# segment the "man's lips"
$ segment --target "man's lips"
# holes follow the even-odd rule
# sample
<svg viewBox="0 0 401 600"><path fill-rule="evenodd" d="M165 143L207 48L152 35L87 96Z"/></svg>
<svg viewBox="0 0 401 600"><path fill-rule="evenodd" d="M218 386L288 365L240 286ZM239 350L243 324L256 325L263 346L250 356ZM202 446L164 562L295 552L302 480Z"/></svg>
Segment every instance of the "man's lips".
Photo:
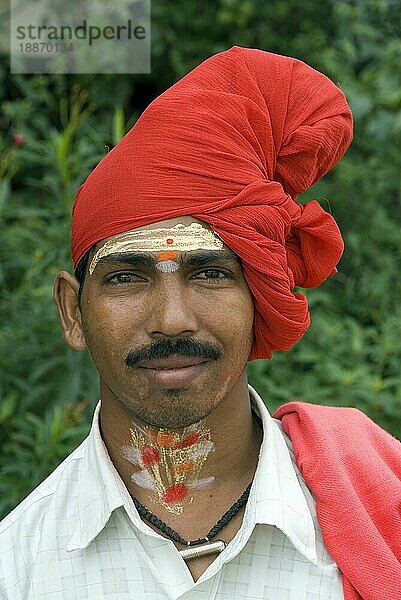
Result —
<svg viewBox="0 0 401 600"><path fill-rule="evenodd" d="M210 361L201 357L174 356L164 359L157 359L141 362L137 365L145 376L155 384L160 387L167 388L176 388L189 386L196 377L201 374Z"/></svg>
<svg viewBox="0 0 401 600"><path fill-rule="evenodd" d="M193 357L177 356L173 356L168 358L162 359L156 359L145 361L138 363L138 367L155 370L167 370L180 369L189 367L207 362L209 360L202 357Z"/></svg>

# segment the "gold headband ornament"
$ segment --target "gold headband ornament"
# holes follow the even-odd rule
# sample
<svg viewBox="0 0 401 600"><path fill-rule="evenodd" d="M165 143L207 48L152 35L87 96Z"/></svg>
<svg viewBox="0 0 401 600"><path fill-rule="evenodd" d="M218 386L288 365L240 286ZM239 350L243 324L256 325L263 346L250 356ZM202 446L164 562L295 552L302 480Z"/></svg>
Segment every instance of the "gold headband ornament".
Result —
<svg viewBox="0 0 401 600"><path fill-rule="evenodd" d="M178 224L171 228L161 228L137 231L133 230L116 235L111 238L100 248L95 253L89 267L89 273L92 274L98 262L103 258L112 254L128 252L145 252L190 251L202 249L209 250L222 250L224 245L222 241L215 232L208 229L201 224L195 222L188 225Z"/></svg>

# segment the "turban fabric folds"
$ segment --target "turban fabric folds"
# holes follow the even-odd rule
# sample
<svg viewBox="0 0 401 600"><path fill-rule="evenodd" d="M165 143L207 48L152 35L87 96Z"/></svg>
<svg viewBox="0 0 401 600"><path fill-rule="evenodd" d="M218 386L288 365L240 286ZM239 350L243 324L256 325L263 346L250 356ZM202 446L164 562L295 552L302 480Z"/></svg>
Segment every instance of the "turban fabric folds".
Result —
<svg viewBox="0 0 401 600"><path fill-rule="evenodd" d="M208 223L228 246L241 258L245 277L253 296L255 308L254 342L250 358L271 358L271 351L288 349L297 342L310 325L306 298L301 294L292 292L294 286L315 287L334 273L343 250L342 237L334 220L315 200L303 205L296 202L296 196L306 190L335 165L347 149L352 139L352 116L344 95L327 77L298 60L259 50L235 47L207 59L153 101L118 145L103 158L78 191L73 211L72 252L75 267L86 251L95 243L118 233L177 216L190 215Z"/></svg>

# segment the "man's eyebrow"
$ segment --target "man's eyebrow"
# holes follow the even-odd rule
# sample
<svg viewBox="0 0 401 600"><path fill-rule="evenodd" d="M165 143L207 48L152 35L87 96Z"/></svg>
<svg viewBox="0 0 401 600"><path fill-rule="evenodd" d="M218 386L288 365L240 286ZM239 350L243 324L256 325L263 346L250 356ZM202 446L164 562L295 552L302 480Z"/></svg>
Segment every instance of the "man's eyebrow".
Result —
<svg viewBox="0 0 401 600"><path fill-rule="evenodd" d="M113 264L117 263L122 264L134 266L139 266L154 267L156 263L156 259L153 255L149 253L135 252L126 252L122 253L114 253L101 257L98 262L98 265L108 264L112 263Z"/></svg>
<svg viewBox="0 0 401 600"><path fill-rule="evenodd" d="M240 259L234 252L227 250L219 250L213 251L186 254L182 262L190 266L195 267L206 265L215 262L235 262L240 265L241 263Z"/></svg>

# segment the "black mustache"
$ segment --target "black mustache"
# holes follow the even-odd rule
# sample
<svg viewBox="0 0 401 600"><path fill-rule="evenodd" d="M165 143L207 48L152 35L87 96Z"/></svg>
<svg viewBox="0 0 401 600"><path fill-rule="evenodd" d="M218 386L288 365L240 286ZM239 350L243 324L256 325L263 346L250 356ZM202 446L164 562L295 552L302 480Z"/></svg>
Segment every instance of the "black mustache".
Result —
<svg viewBox="0 0 401 600"><path fill-rule="evenodd" d="M198 357L210 360L218 360L222 355L222 351L211 343L207 342L199 342L190 338L182 338L175 340L157 340L148 346L132 350L128 353L125 359L125 364L129 367L133 367L140 362L156 359L168 358L172 356Z"/></svg>

